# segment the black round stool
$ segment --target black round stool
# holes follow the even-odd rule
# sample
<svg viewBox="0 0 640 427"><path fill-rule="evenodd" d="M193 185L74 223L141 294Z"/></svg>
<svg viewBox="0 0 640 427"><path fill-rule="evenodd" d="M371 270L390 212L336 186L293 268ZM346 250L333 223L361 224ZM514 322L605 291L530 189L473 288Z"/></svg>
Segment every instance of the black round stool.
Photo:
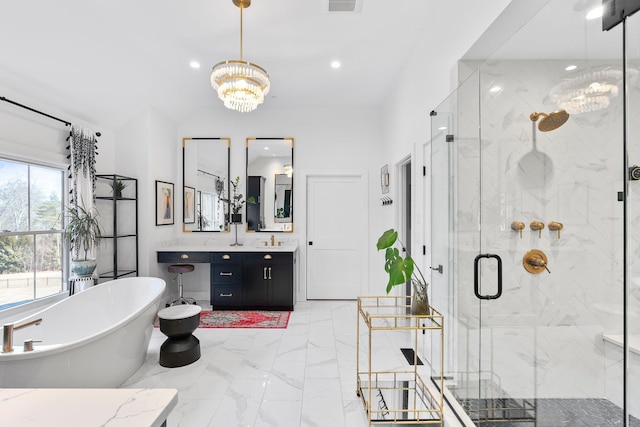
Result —
<svg viewBox="0 0 640 427"><path fill-rule="evenodd" d="M173 264L168 267L168 271L171 273L177 273L178 275L179 295L178 299L174 300L170 305L181 304L196 304L195 299L191 298L185 298L183 295L183 282L182 277L183 273L188 273L194 271L194 264Z"/></svg>
<svg viewBox="0 0 640 427"><path fill-rule="evenodd" d="M198 327L201 308L199 305L178 305L165 308L158 312L160 329L168 338L161 346L159 360L160 365L169 368L185 366L198 360L201 355L199 341L192 333Z"/></svg>

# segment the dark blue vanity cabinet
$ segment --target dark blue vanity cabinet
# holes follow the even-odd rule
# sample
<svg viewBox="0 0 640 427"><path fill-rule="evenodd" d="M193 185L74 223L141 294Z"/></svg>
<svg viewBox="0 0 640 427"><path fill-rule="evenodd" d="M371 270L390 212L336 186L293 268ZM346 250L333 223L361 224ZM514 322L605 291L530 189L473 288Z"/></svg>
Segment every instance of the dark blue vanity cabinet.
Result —
<svg viewBox="0 0 640 427"><path fill-rule="evenodd" d="M211 277L210 303L215 308L230 308L241 307L243 303L243 270L242 253L210 253L211 272L210 279Z"/></svg>
<svg viewBox="0 0 640 427"><path fill-rule="evenodd" d="M244 257L243 267L244 281L244 304L248 307L268 307L272 309L293 310L294 270L294 253L246 253Z"/></svg>
<svg viewBox="0 0 640 427"><path fill-rule="evenodd" d="M192 251L181 252L169 250L157 251L157 258L159 263L210 263L210 303L214 309L252 309L293 310L294 304L296 281L296 262L297 250L287 251L276 250L272 252L266 251L240 251L237 249L226 252L214 252Z"/></svg>

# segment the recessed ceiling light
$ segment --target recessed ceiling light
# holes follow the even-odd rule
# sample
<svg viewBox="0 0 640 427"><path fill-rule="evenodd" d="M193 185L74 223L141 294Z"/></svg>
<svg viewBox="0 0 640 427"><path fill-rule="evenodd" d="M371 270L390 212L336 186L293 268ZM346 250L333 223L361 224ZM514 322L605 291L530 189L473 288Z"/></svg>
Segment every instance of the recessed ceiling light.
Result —
<svg viewBox="0 0 640 427"><path fill-rule="evenodd" d="M443 127L439 127L438 130L445 130L448 128L445 126L441 126Z"/></svg>
<svg viewBox="0 0 640 427"><path fill-rule="evenodd" d="M492 93L496 93L500 91L501 89L502 91L502 87L498 86L494 86L489 89L489 91Z"/></svg>
<svg viewBox="0 0 640 427"><path fill-rule="evenodd" d="M597 19L602 17L603 13L603 7L601 6L597 6L589 11L586 16L586 19L591 20Z"/></svg>
<svg viewBox="0 0 640 427"><path fill-rule="evenodd" d="M269 150L269 148L270 147L266 146L265 145L264 150Z"/></svg>
<svg viewBox="0 0 640 427"><path fill-rule="evenodd" d="M575 65L570 65L565 68L565 71L571 71L576 69L578 67Z"/></svg>
<svg viewBox="0 0 640 427"><path fill-rule="evenodd" d="M191 67L195 69L201 68L200 67L200 63L196 61L191 61L190 64Z"/></svg>
<svg viewBox="0 0 640 427"><path fill-rule="evenodd" d="M335 60L331 62L331 67L335 69L337 69L341 67L341 63L339 61Z"/></svg>

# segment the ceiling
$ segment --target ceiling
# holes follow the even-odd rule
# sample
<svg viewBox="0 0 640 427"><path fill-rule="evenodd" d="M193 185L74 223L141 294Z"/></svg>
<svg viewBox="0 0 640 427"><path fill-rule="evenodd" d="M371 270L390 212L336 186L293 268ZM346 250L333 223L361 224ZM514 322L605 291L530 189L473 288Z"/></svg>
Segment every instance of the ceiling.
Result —
<svg viewBox="0 0 640 427"><path fill-rule="evenodd" d="M149 108L155 108L177 120L200 108L212 106L223 108L209 82L210 70L218 62L239 57L240 13L230 0L57 0L5 1L0 19L0 85L28 98L53 106L68 115L102 126L117 127ZM446 31L449 24L440 14L441 0L362 0L360 13L328 13L327 0L255 0L244 12L244 59L262 66L271 76L272 88L262 108L301 106L358 105L381 105L392 89L393 82L420 38ZM335 70L329 65L333 59L341 60L342 68ZM201 69L192 69L189 64L193 59L201 63Z"/></svg>

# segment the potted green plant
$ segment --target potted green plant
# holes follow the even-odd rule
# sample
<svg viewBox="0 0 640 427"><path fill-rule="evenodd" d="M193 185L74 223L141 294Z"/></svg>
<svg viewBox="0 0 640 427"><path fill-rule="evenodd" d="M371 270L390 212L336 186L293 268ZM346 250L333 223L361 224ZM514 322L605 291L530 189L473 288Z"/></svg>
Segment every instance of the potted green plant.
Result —
<svg viewBox="0 0 640 427"><path fill-rule="evenodd" d="M231 214L231 223L242 223L242 216L241 211L242 207L245 203L244 196L240 193L238 193L238 187L240 178L238 175L235 180L230 182L233 188L233 198L223 198L222 201L230 204Z"/></svg>
<svg viewBox="0 0 640 427"><path fill-rule="evenodd" d="M389 278L386 289L387 295L393 287L411 281L413 289L413 293L411 307L412 314L421 315L429 315L430 313L427 290L428 284L422 273L411 257L408 251L406 257L401 256L399 249L394 244L399 243L401 247L405 247L398 238L398 232L393 229L389 229L380 236L377 242L377 250L385 249L385 270L388 274Z"/></svg>
<svg viewBox="0 0 640 427"><path fill-rule="evenodd" d="M98 215L95 209L88 210L83 206L77 205L72 207L67 208L68 222L64 231L64 237L72 254L71 267L72 272L79 276L85 276L93 274L97 264L95 259L89 259L88 256L90 250L97 245L102 234L97 217Z"/></svg>
<svg viewBox="0 0 640 427"><path fill-rule="evenodd" d="M126 187L127 184L123 181L118 179L113 180L115 181L110 182L110 185L114 194L116 198L122 198L122 192Z"/></svg>

